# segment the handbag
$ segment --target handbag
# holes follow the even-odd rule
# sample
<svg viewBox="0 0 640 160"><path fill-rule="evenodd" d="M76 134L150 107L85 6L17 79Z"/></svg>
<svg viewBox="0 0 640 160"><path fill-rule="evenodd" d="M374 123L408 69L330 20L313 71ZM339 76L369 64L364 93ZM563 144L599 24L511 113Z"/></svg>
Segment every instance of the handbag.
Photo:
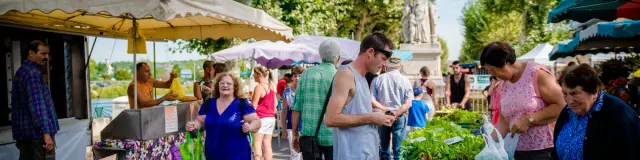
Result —
<svg viewBox="0 0 640 160"><path fill-rule="evenodd" d="M332 86L327 93L327 94L323 107L316 129L314 136L304 136L300 137L300 151L305 155L312 155L314 160L322 160L322 155L318 147L319 145L318 140L318 136L319 130L324 119L323 117L324 117L328 103L329 100L332 93ZM333 86L333 80L330 85Z"/></svg>

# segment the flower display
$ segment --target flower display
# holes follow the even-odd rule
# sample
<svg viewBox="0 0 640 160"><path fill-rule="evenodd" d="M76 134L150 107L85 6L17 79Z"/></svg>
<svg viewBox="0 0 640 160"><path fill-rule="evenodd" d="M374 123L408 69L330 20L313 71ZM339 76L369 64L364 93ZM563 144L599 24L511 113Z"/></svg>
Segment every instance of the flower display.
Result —
<svg viewBox="0 0 640 160"><path fill-rule="evenodd" d="M108 147L122 149L126 150L126 160L146 160L163 159L170 160L179 159L176 155L171 153L171 148L185 143L185 133L180 133L176 135L171 135L153 140L149 140L143 141L128 139L121 140L117 139L108 139L100 142L96 142L92 145L95 147Z"/></svg>

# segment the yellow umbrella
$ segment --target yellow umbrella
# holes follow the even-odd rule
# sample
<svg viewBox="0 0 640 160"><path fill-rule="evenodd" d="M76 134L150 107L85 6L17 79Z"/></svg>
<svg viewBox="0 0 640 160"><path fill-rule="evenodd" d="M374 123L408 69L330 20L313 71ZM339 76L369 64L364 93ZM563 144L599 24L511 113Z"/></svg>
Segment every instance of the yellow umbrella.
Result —
<svg viewBox="0 0 640 160"><path fill-rule="evenodd" d="M18 0L6 0L0 3L0 25L11 26L71 34L125 38L132 36L128 51L134 54L134 64L136 60L135 54L143 51L142 46L133 45L148 40L163 40L219 38L224 37L231 38L236 37L242 39L254 38L258 40L289 41L292 37L292 29L264 12L230 0L62 0L48 1ZM134 96L137 97L137 83L136 70L134 69ZM134 105L137 109L137 98L134 98Z"/></svg>

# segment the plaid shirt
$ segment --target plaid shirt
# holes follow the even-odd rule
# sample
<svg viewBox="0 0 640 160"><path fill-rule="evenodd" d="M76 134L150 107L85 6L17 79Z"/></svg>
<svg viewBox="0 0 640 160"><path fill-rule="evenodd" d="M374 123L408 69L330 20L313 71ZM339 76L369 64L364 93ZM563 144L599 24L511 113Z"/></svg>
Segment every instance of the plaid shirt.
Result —
<svg viewBox="0 0 640 160"><path fill-rule="evenodd" d="M322 63L322 64L315 66L304 71L300 77L297 90L296 91L295 102L293 110L301 112L302 120L302 132L301 136L314 136L323 106L328 92L331 87L331 83L336 72L337 71L333 64L329 63ZM333 146L332 135L332 130L326 127L325 121L322 122L318 136L319 145L324 146Z"/></svg>
<svg viewBox="0 0 640 160"><path fill-rule="evenodd" d="M14 140L35 140L42 139L44 133L50 133L51 135L55 135L59 129L56 112L48 85L44 82L40 68L34 61L26 60L18 70L16 73L12 82L11 104L12 112L12 131Z"/></svg>

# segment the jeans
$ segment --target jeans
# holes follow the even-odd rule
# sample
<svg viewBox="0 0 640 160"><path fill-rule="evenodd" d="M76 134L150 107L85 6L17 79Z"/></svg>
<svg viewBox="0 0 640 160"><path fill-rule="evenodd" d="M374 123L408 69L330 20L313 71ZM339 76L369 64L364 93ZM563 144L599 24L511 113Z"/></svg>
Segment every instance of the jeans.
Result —
<svg viewBox="0 0 640 160"><path fill-rule="evenodd" d="M318 149L319 149L324 158L324 160L333 160L333 146L322 146L318 145ZM314 160L313 155L311 154L305 154L304 152L302 153L303 159L304 160Z"/></svg>
<svg viewBox="0 0 640 160"><path fill-rule="evenodd" d="M53 151L47 152L43 146L45 144L44 140L19 140L16 142L20 152L20 156L19 159L22 160L55 160L55 147ZM53 135L51 139L54 139L54 145L55 143L55 139Z"/></svg>
<svg viewBox="0 0 640 160"><path fill-rule="evenodd" d="M404 114L395 121L391 127L381 126L378 127L380 140L380 160L388 160L391 158L389 148L390 141L392 141L392 145L393 156L394 160L398 160L400 155L400 149L402 144L402 140L406 138L407 118ZM391 138L391 134L393 134Z"/></svg>

